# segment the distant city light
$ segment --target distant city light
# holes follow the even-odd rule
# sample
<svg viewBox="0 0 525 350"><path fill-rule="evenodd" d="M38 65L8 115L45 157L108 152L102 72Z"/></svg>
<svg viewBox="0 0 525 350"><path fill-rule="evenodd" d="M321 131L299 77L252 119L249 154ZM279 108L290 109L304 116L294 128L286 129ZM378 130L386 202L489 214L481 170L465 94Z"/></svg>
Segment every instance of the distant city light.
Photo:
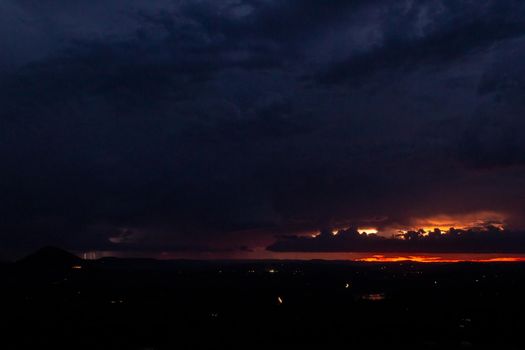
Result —
<svg viewBox="0 0 525 350"><path fill-rule="evenodd" d="M380 301L385 299L385 297L384 293L373 293L369 294L366 294L362 295L362 299L364 300L373 301Z"/></svg>

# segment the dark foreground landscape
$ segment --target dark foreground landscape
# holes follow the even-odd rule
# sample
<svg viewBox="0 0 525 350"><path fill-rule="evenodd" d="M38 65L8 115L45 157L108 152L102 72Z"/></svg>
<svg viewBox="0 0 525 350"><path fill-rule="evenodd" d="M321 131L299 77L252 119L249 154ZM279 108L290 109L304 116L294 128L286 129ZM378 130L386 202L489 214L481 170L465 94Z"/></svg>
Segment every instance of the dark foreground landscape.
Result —
<svg viewBox="0 0 525 350"><path fill-rule="evenodd" d="M364 348L383 346L387 348L490 348L523 349L525 345L525 265L521 263L455 263L423 264L411 262L375 263L316 261L160 261L144 259L120 259L108 258L87 262L57 249L47 248L19 262L0 266L2 286L0 300L2 339L1 349L182 349L202 347L215 348L226 345L245 348L288 343L289 347L314 344Z"/></svg>

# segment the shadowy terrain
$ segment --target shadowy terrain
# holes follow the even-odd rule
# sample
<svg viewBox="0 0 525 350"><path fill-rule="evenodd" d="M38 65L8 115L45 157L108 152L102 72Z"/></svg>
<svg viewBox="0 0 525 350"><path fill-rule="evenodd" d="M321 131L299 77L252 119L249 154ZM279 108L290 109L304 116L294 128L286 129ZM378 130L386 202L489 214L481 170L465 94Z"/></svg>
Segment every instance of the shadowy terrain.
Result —
<svg viewBox="0 0 525 350"><path fill-rule="evenodd" d="M166 349L232 346L245 348L283 344L294 346L317 344L360 348L369 347L433 349L466 348L488 348L523 349L525 324L525 265L521 263L490 263L420 264L411 262L393 263L366 263L335 261L197 261L106 258L89 262L55 248L46 248L18 262L0 265L2 285L0 299L2 339L2 349L66 348L71 349Z"/></svg>

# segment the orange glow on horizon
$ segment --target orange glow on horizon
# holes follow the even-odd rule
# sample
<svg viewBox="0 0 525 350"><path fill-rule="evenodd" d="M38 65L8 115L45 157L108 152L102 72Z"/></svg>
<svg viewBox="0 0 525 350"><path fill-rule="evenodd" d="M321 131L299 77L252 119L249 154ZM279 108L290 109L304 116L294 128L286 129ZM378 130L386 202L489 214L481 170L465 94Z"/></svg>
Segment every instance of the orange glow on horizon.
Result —
<svg viewBox="0 0 525 350"><path fill-rule="evenodd" d="M463 258L456 258L436 256L415 255L399 256L395 256L373 255L374 256L355 259L355 261L368 262L396 262L409 261L423 263L446 263L469 262L525 262L525 257L505 257L483 258L471 258L467 257Z"/></svg>
<svg viewBox="0 0 525 350"><path fill-rule="evenodd" d="M358 231L360 233L364 233L368 235L371 234L378 234L378 229L374 228L358 228L357 232Z"/></svg>
<svg viewBox="0 0 525 350"><path fill-rule="evenodd" d="M506 220L506 215L498 212L488 211L481 211L473 213L454 215L439 215L423 218L416 218L412 219L411 228L415 230L422 229L427 232L432 231L437 228L442 232L447 232L450 228L461 229L466 229L478 227L484 227L489 224L500 229L505 229L503 224Z"/></svg>

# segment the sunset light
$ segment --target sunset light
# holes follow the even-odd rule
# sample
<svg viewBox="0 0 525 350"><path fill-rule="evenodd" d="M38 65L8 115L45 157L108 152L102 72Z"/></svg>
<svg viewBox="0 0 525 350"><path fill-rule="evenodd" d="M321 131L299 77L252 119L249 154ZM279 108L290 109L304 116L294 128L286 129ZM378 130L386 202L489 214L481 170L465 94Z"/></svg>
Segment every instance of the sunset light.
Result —
<svg viewBox="0 0 525 350"><path fill-rule="evenodd" d="M366 235L373 234L378 234L378 230L375 228L358 228L358 232L361 233L368 234Z"/></svg>
<svg viewBox="0 0 525 350"><path fill-rule="evenodd" d="M373 255L373 256L355 259L356 261L367 262L381 262L385 263L409 261L413 262L424 263L447 263L470 262L525 262L525 257L497 257L485 258L467 257L469 256L461 257L451 257L431 256L417 255L395 256Z"/></svg>
<svg viewBox="0 0 525 350"><path fill-rule="evenodd" d="M467 229L480 227L484 227L489 225L503 230L507 216L503 213L492 211L479 211L474 213L449 215L441 214L422 218L418 217L411 219L410 226L409 228L400 228L400 230L414 230L423 229L426 233L438 228L442 232L447 232L450 228L461 229Z"/></svg>

